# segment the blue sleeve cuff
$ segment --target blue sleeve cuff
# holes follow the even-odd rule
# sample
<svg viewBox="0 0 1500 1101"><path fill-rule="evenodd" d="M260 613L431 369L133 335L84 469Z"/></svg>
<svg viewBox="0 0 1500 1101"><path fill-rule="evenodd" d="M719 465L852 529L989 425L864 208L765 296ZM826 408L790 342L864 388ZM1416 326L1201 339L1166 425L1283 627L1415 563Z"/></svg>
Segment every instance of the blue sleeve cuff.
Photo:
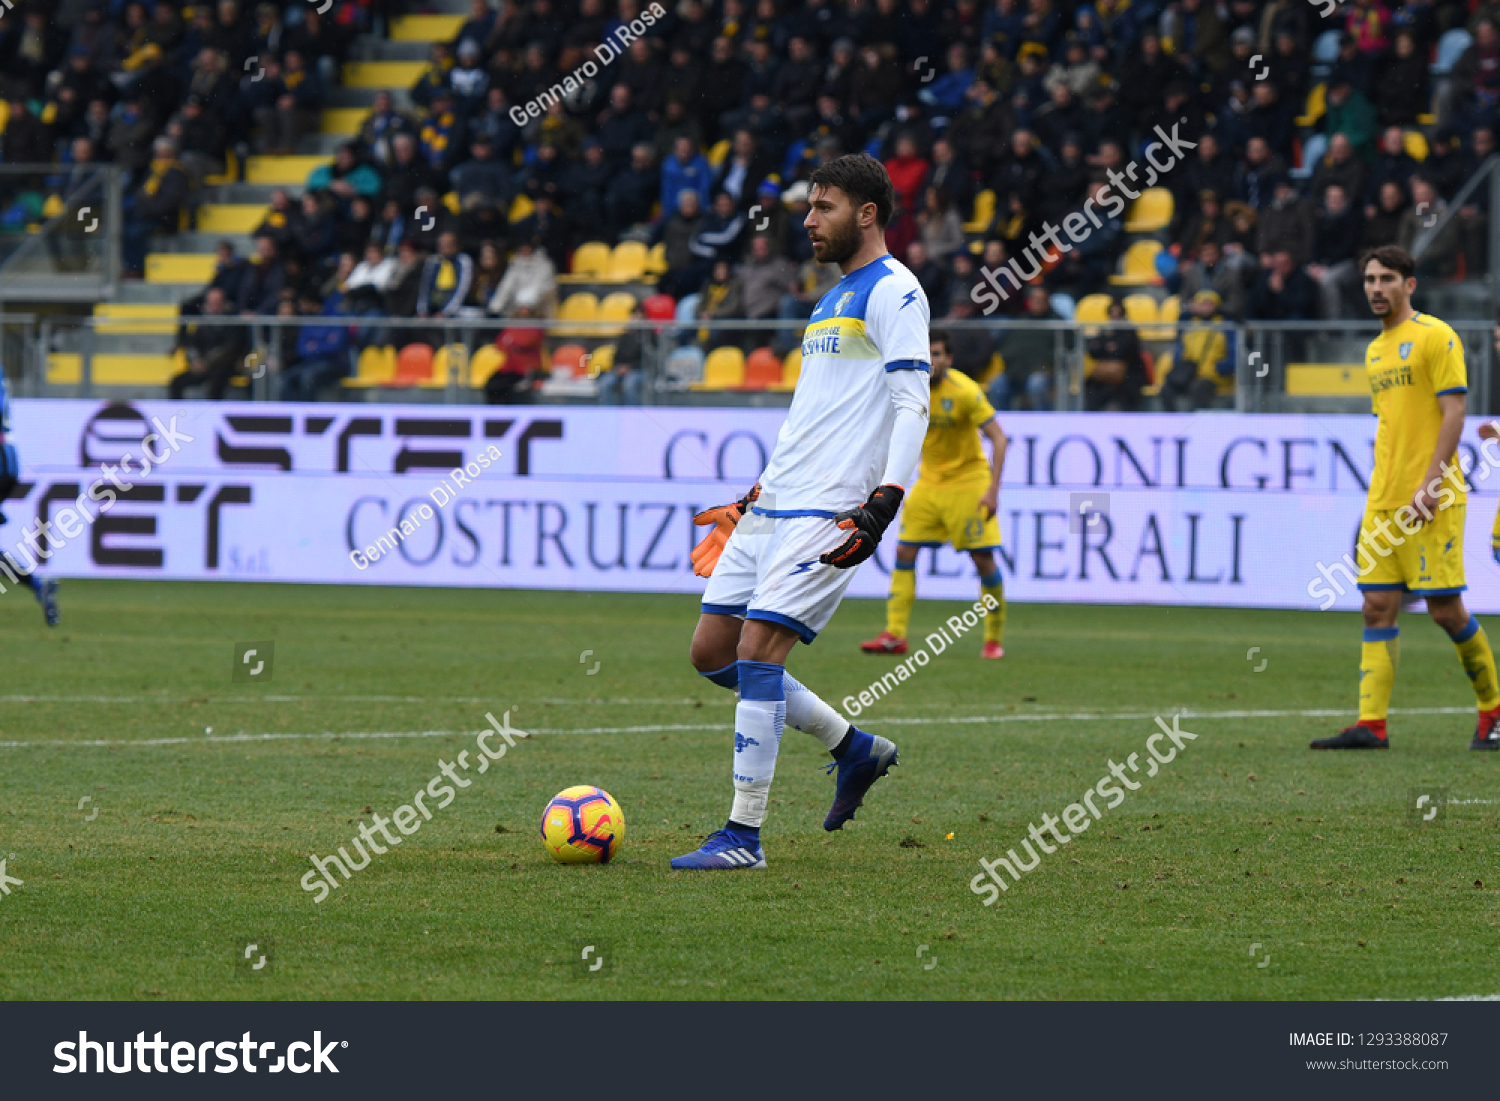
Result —
<svg viewBox="0 0 1500 1101"><path fill-rule="evenodd" d="M1435 396L1443 396L1449 394L1467 394L1467 387L1453 387L1442 391L1438 391Z"/></svg>
<svg viewBox="0 0 1500 1101"><path fill-rule="evenodd" d="M887 372L898 370L918 370L930 372L931 368L928 362L918 360L909 359L892 361L886 364L885 368Z"/></svg>

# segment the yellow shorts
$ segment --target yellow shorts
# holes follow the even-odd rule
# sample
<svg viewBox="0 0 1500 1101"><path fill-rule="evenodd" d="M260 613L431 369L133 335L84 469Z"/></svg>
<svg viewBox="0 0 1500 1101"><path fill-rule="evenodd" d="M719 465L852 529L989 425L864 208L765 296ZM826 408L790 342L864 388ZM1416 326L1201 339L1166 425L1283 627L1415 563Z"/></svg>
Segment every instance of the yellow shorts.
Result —
<svg viewBox="0 0 1500 1101"><path fill-rule="evenodd" d="M1361 527L1361 545L1355 560L1361 572L1373 562L1373 568L1361 574L1358 584L1360 590L1404 590L1420 595L1451 595L1465 591L1464 546L1465 505L1456 503L1439 511L1412 534L1404 534L1395 521L1396 509L1367 509ZM1382 557L1382 550L1391 552Z"/></svg>
<svg viewBox="0 0 1500 1101"><path fill-rule="evenodd" d="M925 487L920 480L905 499L899 538L899 543L924 547L935 547L948 544L961 551L994 550L1002 546L997 516L985 520L978 503L990 484L985 480L938 487Z"/></svg>

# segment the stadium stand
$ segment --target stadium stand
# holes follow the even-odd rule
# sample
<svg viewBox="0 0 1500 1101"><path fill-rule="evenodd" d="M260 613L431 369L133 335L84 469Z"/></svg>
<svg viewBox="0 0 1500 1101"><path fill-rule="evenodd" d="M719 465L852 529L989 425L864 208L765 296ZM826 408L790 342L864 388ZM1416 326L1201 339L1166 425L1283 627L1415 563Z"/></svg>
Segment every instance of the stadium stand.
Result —
<svg viewBox="0 0 1500 1101"><path fill-rule="evenodd" d="M126 172L126 285L97 315L94 381L164 386L211 285L224 290L228 314L349 318L348 376L327 397L447 381L433 360L443 340L460 338L469 355L458 381L475 392L507 353L494 323L533 317L544 330L536 366L523 368L521 391L538 397L563 341L599 355L642 301L646 322L700 321L647 333L657 387L784 392L796 379L793 343L723 324L738 318L801 320L838 274L819 271L800 225L812 169L838 154L865 150L885 162L902 199L886 234L893 254L915 260L935 320L973 317L976 286L1008 261L1049 295L1048 316L1099 325L1116 298L1158 356L1173 339L1183 288L1213 287L1229 323L1361 317L1346 273L1359 247L1414 239L1416 190L1450 199L1495 148L1497 11L1455 2L1318 8L1270 0L1183 4L926 1L681 0L643 23L637 1L335 0L322 12L304 2L189 4L75 0L76 20L41 44L0 33L9 93L2 122L4 160L56 160L60 179L84 158L112 162ZM1424 279L1478 281L1487 271L1488 202L1478 201L1424 264ZM757 235L797 274L783 292L755 295L742 265ZM1036 245L1093 197L1105 216L1069 250ZM467 335L379 324L382 317L472 320ZM680 345L701 341L702 377L667 367ZM278 371L295 362L294 340L255 339ZM1263 285L1282 246L1292 257L1286 292ZM1171 166L1146 178L1146 146L1174 149ZM1001 328L1030 310L1016 293L990 319ZM71 352L49 362L49 382L77 376ZM591 74L576 76L603 42L620 48ZM62 210L65 185L50 181L38 197ZM712 260L730 261L730 281L710 287ZM944 57L937 80L916 62Z"/></svg>

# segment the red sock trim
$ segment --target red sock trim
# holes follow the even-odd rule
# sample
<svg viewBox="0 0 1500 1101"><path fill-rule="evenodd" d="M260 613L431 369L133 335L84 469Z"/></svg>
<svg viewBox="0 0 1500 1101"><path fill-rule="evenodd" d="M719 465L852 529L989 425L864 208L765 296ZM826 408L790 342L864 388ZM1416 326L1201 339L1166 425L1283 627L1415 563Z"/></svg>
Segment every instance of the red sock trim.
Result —
<svg viewBox="0 0 1500 1101"><path fill-rule="evenodd" d="M1387 719L1361 719L1359 723L1375 732L1380 739L1385 740L1387 736Z"/></svg>

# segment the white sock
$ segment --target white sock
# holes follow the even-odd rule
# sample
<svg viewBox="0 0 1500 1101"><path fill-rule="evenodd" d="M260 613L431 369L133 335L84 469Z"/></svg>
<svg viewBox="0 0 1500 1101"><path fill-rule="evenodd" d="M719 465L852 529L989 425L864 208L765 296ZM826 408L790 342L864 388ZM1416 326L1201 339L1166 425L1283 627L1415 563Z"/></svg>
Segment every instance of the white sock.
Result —
<svg viewBox="0 0 1500 1101"><path fill-rule="evenodd" d="M794 728L811 734L830 751L837 746L849 731L851 724L834 709L813 692L801 684L788 673L783 673L783 683L786 700L786 723Z"/></svg>
<svg viewBox="0 0 1500 1101"><path fill-rule="evenodd" d="M769 663L741 661L741 698L736 708L733 768L734 795L730 820L747 826L759 828L764 820L768 795L787 711L782 684L782 667Z"/></svg>

